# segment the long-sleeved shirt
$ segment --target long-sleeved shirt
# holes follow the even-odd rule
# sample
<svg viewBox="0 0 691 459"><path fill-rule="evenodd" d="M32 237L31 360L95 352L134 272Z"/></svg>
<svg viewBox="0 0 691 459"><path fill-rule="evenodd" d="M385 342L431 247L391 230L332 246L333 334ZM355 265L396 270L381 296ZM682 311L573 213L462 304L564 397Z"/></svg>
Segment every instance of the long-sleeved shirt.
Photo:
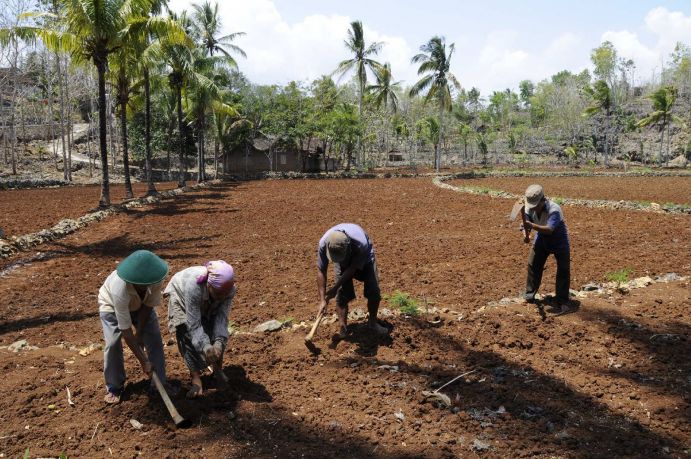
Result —
<svg viewBox="0 0 691 459"><path fill-rule="evenodd" d="M327 242L329 233L333 231L340 231L346 234L350 239L350 257L341 264L343 268L354 265L359 270L363 268L367 263L375 260L375 254L373 245L364 229L357 224L347 223L342 223L331 228L325 233L319 241L317 253L317 266L320 271L325 271L329 263L327 255Z"/></svg>
<svg viewBox="0 0 691 459"><path fill-rule="evenodd" d="M229 296L222 300L215 300L210 297L206 283L197 284L196 278L206 273L206 268L199 266L194 266L183 270L175 274L171 279L164 291L169 296L168 327L171 334L180 325L186 325L192 340L193 345L198 352L203 352L206 347L212 344L212 341L220 340L225 344L228 338L228 315L230 311L232 300L236 293L236 287L233 288ZM202 326L202 318L213 321L212 337L206 334Z"/></svg>
<svg viewBox="0 0 691 459"><path fill-rule="evenodd" d="M162 295L161 291L163 283L161 282L148 286L144 298L140 297L133 284L127 283L117 275L117 271L113 271L107 278L99 290L98 298L99 308L99 312L115 313L117 320L119 330L125 330L131 328L132 325L131 312L139 310L143 304L151 308L157 307L160 303Z"/></svg>

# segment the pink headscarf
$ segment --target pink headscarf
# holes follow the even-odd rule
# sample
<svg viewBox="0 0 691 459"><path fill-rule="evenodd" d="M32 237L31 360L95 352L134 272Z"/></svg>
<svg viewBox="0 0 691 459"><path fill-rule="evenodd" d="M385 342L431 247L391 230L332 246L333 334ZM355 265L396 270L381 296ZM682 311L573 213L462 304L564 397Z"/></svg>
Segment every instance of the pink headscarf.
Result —
<svg viewBox="0 0 691 459"><path fill-rule="evenodd" d="M234 271L231 265L221 260L214 261L210 261L205 264L206 272L205 274L198 276L196 280L197 284L202 284L206 282L215 289L223 290L234 282Z"/></svg>

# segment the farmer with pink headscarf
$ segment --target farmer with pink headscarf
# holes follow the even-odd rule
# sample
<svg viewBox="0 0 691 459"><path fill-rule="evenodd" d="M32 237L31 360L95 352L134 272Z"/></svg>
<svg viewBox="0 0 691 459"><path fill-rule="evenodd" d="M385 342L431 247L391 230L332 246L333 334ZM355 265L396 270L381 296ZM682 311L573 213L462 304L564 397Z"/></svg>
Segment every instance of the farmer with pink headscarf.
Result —
<svg viewBox="0 0 691 459"><path fill-rule="evenodd" d="M228 338L228 316L233 298L236 292L234 273L233 267L224 261L209 261L203 266L189 267L175 274L163 292L169 296L168 319L168 326L171 333L175 332L179 350L191 374L191 388L187 393L187 398L198 398L203 392L201 373L210 365L219 387L224 386L227 380L222 370L223 355Z"/></svg>

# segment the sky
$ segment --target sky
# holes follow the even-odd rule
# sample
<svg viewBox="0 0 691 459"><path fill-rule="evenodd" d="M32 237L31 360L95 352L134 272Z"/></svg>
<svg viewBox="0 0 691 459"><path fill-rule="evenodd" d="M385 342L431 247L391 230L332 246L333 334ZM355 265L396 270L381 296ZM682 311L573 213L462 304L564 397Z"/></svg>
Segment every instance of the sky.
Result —
<svg viewBox="0 0 691 459"><path fill-rule="evenodd" d="M517 89L520 80L529 79L538 82L562 70L577 72L592 67L589 57L592 49L607 39L614 44L621 57L634 60L636 67L634 77L637 83L651 80L667 62L676 42L681 41L691 46L691 0L650 1L646 0L479 0L475 1L429 0L219 0L219 8L224 33L246 32L234 42L247 52L247 58L237 57L239 68L252 82L260 84L285 84L291 81L309 82L325 74L331 74L341 61L350 57L344 43L350 21L362 20L366 43L384 42L377 59L381 62L391 62L393 77L410 86L417 80L417 67L409 61L432 36L439 35L446 39L447 44L455 43L455 53L452 58L451 70L466 89L477 86L486 97L492 90ZM170 7L175 11L189 10L194 2L190 0L169 0Z"/></svg>

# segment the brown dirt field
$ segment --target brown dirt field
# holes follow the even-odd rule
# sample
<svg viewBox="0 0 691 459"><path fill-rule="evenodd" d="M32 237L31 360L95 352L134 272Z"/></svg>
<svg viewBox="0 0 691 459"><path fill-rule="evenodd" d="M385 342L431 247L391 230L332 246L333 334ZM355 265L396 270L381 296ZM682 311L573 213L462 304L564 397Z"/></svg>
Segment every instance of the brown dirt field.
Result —
<svg viewBox="0 0 691 459"><path fill-rule="evenodd" d="M623 296L584 299L574 314L542 317L533 306L515 305L476 312L489 301L519 294L523 283L527 249L514 225L506 220L511 201L449 192L433 186L430 179L393 179L389 180L261 181L192 192L153 207L131 210L92 225L57 242L36 248L46 255L0 278L0 346L24 338L41 349L16 354L0 349L4 377L0 383L0 452L14 458L31 446L32 457L66 453L71 457L183 457L457 457L477 454L470 448L476 439L489 444L488 457L687 456L691 440L690 287L689 281L655 285ZM383 293L403 290L434 305L462 313L443 315L437 328L422 319L389 318L384 321L393 329L389 340L372 338L355 322L352 337L335 345L330 339L337 326L325 323L314 340L323 352L317 357L310 356L301 342L306 330L232 336L224 362L231 385L227 391L210 390L201 401L175 400L180 411L194 420L194 428L175 431L160 401L145 396L146 384L131 354L125 359L130 378L125 401L116 407L104 407L101 351L83 357L71 349L102 341L96 302L97 289L119 260L137 248L150 248L170 262L172 271L218 257L230 261L237 269L239 292L230 317L243 331L271 318L308 320L315 314L315 252L318 239L332 223L351 220L367 228L376 247ZM688 216L573 208L565 211L572 239L572 287L603 279L605 272L631 266L635 276L673 272L691 274L691 227ZM422 400L421 390L430 390L471 369L476 372L442 390L454 400L454 409L442 409ZM166 348L168 376L187 385L187 372L171 340ZM549 260L543 290L551 292L555 265ZM67 407L65 385L71 388L77 406ZM129 422L133 417L146 426L135 432ZM397 372L380 369L380 365L397 365ZM17 254L5 266L30 256ZM360 297L351 307L366 308ZM159 307L159 315L165 323L165 307Z"/></svg>
<svg viewBox="0 0 691 459"><path fill-rule="evenodd" d="M64 218L77 218L97 208L99 202L101 190L100 185L77 185L64 187L13 190L0 190L0 226L5 232L7 236L18 236L34 232L51 227ZM112 184L110 190L112 203L116 204L122 201L125 196L124 184ZM147 189L146 183L132 183L135 197L145 196ZM162 191L177 188L177 182L156 183L157 190ZM187 184L193 185L194 181Z"/></svg>
<svg viewBox="0 0 691 459"><path fill-rule="evenodd" d="M530 184L537 183L543 185L546 196L592 199L642 201L655 202L659 204L670 203L691 205L691 176L685 177L520 177L465 179L451 181L447 183L467 186L486 187L511 192L517 194L522 194Z"/></svg>

